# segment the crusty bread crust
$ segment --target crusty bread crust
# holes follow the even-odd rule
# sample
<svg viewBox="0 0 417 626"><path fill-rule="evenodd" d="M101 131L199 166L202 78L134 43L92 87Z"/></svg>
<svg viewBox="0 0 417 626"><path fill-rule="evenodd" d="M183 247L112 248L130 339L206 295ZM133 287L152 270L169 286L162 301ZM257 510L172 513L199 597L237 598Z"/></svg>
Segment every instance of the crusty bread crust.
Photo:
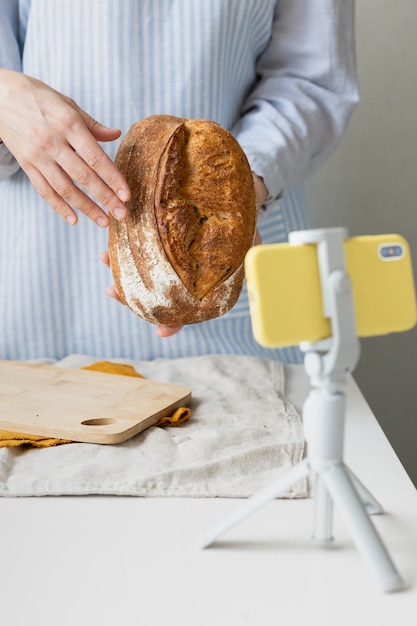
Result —
<svg viewBox="0 0 417 626"><path fill-rule="evenodd" d="M157 115L142 120L133 126L122 141L115 162L129 184L132 196L128 206L128 217L120 221L110 218L109 237L110 264L116 288L121 298L135 314L151 322L169 326L195 323L221 316L236 303L242 288L244 277L243 260L253 242L256 224L256 202L252 174L244 152L231 134L215 122L204 120L188 120L166 115Z"/></svg>

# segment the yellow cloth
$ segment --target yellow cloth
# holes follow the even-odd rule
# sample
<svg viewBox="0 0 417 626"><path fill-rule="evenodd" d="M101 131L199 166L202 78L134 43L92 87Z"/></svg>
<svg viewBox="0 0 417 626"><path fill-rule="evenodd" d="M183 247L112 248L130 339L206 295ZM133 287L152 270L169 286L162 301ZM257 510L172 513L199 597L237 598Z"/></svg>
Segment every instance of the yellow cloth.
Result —
<svg viewBox="0 0 417 626"><path fill-rule="evenodd" d="M29 445L40 448L72 443L68 440L32 435L28 435L9 431L0 431L0 448L5 447L14 447L24 445ZM100 361L88 366L83 367L82 369L129 376L144 378L141 374L137 372L133 366L126 364L120 364L107 361ZM191 410L187 407L180 407L170 416L164 417L159 420L156 426L175 426L183 423L189 419L191 415Z"/></svg>
<svg viewBox="0 0 417 626"><path fill-rule="evenodd" d="M174 413L167 417L163 417L157 422L156 426L176 426L183 423L189 419L191 415L191 410L187 407L180 407L174 411Z"/></svg>
<svg viewBox="0 0 417 626"><path fill-rule="evenodd" d="M122 375L135 377L144 378L132 365L126 364L115 363L107 361L100 361L87 366L80 368L84 370L89 370L107 373L110 373Z"/></svg>
<svg viewBox="0 0 417 626"><path fill-rule="evenodd" d="M51 438L33 435L22 434L9 431L0 431L0 448L7 447L15 447L25 445L29 445L40 448L54 446L72 442L67 440Z"/></svg>

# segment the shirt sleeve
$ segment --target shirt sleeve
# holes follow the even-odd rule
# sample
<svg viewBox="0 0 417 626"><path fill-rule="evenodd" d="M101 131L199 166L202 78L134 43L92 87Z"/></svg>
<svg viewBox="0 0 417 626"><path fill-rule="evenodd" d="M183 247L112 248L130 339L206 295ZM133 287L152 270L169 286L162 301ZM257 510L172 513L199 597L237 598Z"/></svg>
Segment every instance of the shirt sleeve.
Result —
<svg viewBox="0 0 417 626"><path fill-rule="evenodd" d="M0 0L0 68L6 68L21 71L21 55L19 41L19 25L18 0ZM18 163L4 144L0 142L0 180L8 177L15 173L19 168Z"/></svg>
<svg viewBox="0 0 417 626"><path fill-rule="evenodd" d="M359 99L356 74L354 28L354 0L278 0L275 12L272 34L269 45L258 60L257 67L258 81L244 104L241 118L232 130L245 151L253 171L263 178L269 193L269 201L281 197L284 193L309 177L328 157L338 144L347 126L350 117Z"/></svg>

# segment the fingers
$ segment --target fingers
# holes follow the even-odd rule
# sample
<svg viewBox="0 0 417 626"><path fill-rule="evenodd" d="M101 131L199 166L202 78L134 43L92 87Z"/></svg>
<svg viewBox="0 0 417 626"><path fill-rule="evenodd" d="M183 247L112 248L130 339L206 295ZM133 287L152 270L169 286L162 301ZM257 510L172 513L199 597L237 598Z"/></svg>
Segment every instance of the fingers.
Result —
<svg viewBox="0 0 417 626"><path fill-rule="evenodd" d="M60 168L53 166L48 169L48 181L45 175L38 169L30 166L26 168L26 172L33 185L43 199L64 219L70 224L75 224L78 220L77 214L72 207L75 207L99 226L103 228L108 227L109 219L107 215L93 200L74 184L70 177Z"/></svg>
<svg viewBox="0 0 417 626"><path fill-rule="evenodd" d="M48 146L44 144L38 152L21 158L20 163L39 194L57 213L71 224L75 224L78 219L74 209L85 215L99 226L104 228L108 226L109 220L106 209L117 219L123 219L127 212L125 203L130 197L130 192L124 178L93 137L84 135L83 144L80 148L82 153L78 154L75 147L64 141Z"/></svg>
<svg viewBox="0 0 417 626"><path fill-rule="evenodd" d="M178 333L183 327L184 326L157 326L156 333L160 338L168 337L172 336Z"/></svg>
<svg viewBox="0 0 417 626"><path fill-rule="evenodd" d="M108 267L110 267L110 260L108 251L102 251L99 253L99 257L101 261L102 262Z"/></svg>
<svg viewBox="0 0 417 626"><path fill-rule="evenodd" d="M114 285L110 285L112 286L107 287L106 292L109 296L121 304L125 304L121 298L120 297Z"/></svg>
<svg viewBox="0 0 417 626"><path fill-rule="evenodd" d="M263 179L252 172L254 184L255 193L256 197L256 204L258 209L265 203L268 197L268 191L266 187Z"/></svg>
<svg viewBox="0 0 417 626"><path fill-rule="evenodd" d="M75 207L82 213L102 227L106 227L109 222L108 217L101 206L105 207L117 220L125 217L127 212L123 202L115 192L111 189L110 185L119 186L118 178L113 172L114 165L106 155L97 153L95 160L96 171L82 158L71 150L65 150L59 159L60 168L50 168L49 179L50 185L61 197L67 203ZM117 191L127 199L127 193L122 190ZM88 190L89 195L84 193L83 189ZM101 176L107 176L107 180L103 179ZM101 172L100 176L97 172Z"/></svg>
<svg viewBox="0 0 417 626"><path fill-rule="evenodd" d="M43 197L56 209L55 193L68 205L72 206L102 227L107 227L109 222L105 209L117 219L126 217L126 208L124 204L130 197L130 192L125 179L108 156L102 149L83 121L83 116L74 110L74 114L70 114L60 120L62 129L61 140L50 141L46 140L46 150L44 160L38 158L37 166L55 194L48 191ZM97 135L109 140L120 135L120 130L107 128L89 118L89 126L93 126ZM62 211L57 211L62 215Z"/></svg>
<svg viewBox="0 0 417 626"><path fill-rule="evenodd" d="M127 214L124 205L130 198L130 190L124 178L108 155L104 152L97 142L96 137L102 140L111 140L120 135L120 131L104 127L89 116L87 121L88 126L83 128L83 119L87 115L83 112L70 126L67 136L68 143L74 150L65 150L62 155L60 163L63 168L77 184L86 189L109 211L119 220Z"/></svg>
<svg viewBox="0 0 417 626"><path fill-rule="evenodd" d="M130 190L123 176L98 142L103 141L112 141L120 137L121 130L102 125L81 109L74 101L43 83L23 73L0 69L0 98L2 102L2 116L0 120L0 130L1 138L27 174L41 196L69 223L75 223L77 219L74 209L84 214L100 226L105 227L110 222L106 213L110 213L118 220L126 215L125 203L130 199Z"/></svg>
<svg viewBox="0 0 417 626"><path fill-rule="evenodd" d="M114 299L118 302L124 305L125 304L120 297L114 285L110 285L112 286L107 287L106 292L110 297ZM108 251L103 251L99 253L99 257L101 261L102 262L108 267L110 268L110 262L109 255Z"/></svg>
<svg viewBox="0 0 417 626"><path fill-rule="evenodd" d="M77 214L72 208L51 186L39 170L32 167L27 167L26 172L32 184L42 198L46 200L51 207L64 219L71 225L75 225L78 220Z"/></svg>

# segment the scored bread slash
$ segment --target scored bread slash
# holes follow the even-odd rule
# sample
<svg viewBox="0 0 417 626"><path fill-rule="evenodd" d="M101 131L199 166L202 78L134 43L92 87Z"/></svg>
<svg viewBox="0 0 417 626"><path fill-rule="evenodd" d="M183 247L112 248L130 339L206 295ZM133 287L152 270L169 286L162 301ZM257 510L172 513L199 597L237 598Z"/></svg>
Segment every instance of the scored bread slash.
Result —
<svg viewBox="0 0 417 626"><path fill-rule="evenodd" d="M252 173L245 154L235 138L219 124L209 120L189 120L166 115L156 115L145 119L132 126L120 146L114 162L125 177L131 190L127 217L119 221L110 216L109 237L110 264L116 288L123 302L137 315L150 322L168 326L196 323L221 316L233 307L241 293L244 277L244 258L253 241L256 227L256 200Z"/></svg>

